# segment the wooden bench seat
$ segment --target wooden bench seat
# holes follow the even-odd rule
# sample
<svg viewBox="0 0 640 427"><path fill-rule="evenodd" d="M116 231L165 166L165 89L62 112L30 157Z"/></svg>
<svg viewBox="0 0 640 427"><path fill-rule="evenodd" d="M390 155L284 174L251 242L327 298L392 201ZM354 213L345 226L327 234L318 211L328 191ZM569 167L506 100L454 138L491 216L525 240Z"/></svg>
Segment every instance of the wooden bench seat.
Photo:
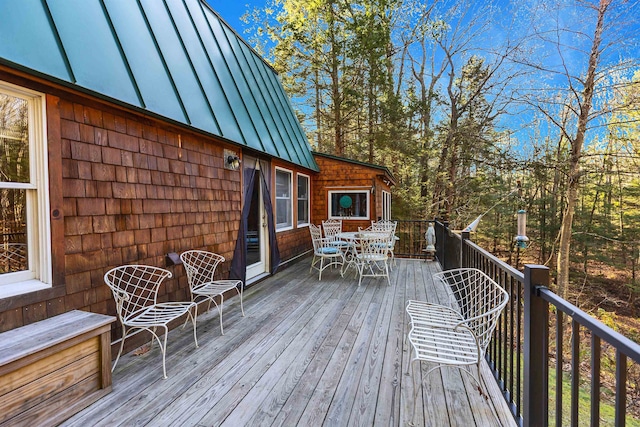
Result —
<svg viewBox="0 0 640 427"><path fill-rule="evenodd" d="M0 334L0 409L0 426L11 425L55 425L63 421L111 391L111 356L110 329L115 317L75 310Z"/></svg>

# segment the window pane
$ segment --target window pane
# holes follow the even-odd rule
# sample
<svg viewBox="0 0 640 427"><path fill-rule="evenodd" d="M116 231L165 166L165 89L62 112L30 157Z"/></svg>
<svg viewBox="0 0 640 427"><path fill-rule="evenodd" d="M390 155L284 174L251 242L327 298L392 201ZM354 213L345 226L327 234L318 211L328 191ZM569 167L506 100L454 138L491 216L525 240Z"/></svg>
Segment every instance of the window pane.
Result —
<svg viewBox="0 0 640 427"><path fill-rule="evenodd" d="M28 104L26 100L0 93L0 150L2 150L0 157L0 181L7 182L18 182L23 183L30 182L29 175L29 153L28 130Z"/></svg>
<svg viewBox="0 0 640 427"><path fill-rule="evenodd" d="M1 196L0 217L1 236L0 245L0 274L28 270L26 236L26 190L2 189L0 192Z"/></svg>
<svg viewBox="0 0 640 427"><path fill-rule="evenodd" d="M282 171L276 171L276 197L290 197L290 174Z"/></svg>
<svg viewBox="0 0 640 427"><path fill-rule="evenodd" d="M305 201L300 200L298 206L298 223L301 224L305 224L309 222L309 214L308 203Z"/></svg>
<svg viewBox="0 0 640 427"><path fill-rule="evenodd" d="M282 226L287 226L291 225L291 202L287 199L276 199L276 221L277 225Z"/></svg>
<svg viewBox="0 0 640 427"><path fill-rule="evenodd" d="M276 170L276 224L277 228L292 227L292 200L291 196L292 188L292 174L291 172Z"/></svg>
<svg viewBox="0 0 640 427"><path fill-rule="evenodd" d="M368 192L351 192L347 193L337 192L333 192L331 195L331 211L330 213L332 217L355 217L368 218L367 205Z"/></svg>
<svg viewBox="0 0 640 427"><path fill-rule="evenodd" d="M302 176L298 176L298 199L297 206L298 220L298 224L305 224L309 222L309 201L308 192L309 188L308 183L309 181L307 177Z"/></svg>
<svg viewBox="0 0 640 427"><path fill-rule="evenodd" d="M305 199L305 201L308 197L308 181L307 177L299 176L298 177L298 198L301 199Z"/></svg>

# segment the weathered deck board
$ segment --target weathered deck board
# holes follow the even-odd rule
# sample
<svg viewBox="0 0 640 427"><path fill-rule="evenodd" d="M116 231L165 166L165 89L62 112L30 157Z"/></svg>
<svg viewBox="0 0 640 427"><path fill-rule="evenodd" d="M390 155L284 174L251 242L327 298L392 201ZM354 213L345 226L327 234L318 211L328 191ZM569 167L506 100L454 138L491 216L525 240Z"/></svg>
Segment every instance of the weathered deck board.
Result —
<svg viewBox="0 0 640 427"><path fill-rule="evenodd" d="M455 369L437 370L425 376L430 367L428 363L411 363L412 353L406 336L409 327L404 308L408 299L443 301L449 298L445 289L435 287L430 275L440 269L437 263L399 259L390 276L391 287L382 279L365 279L359 288L352 274L342 279L336 270L326 270L320 282L314 273L308 274L308 260L304 260L245 291L245 317L241 316L237 297L225 302L224 317L225 335L221 337L216 309L198 318L198 339L200 347L196 349L188 329L175 329L169 333L167 356L168 380L162 380L160 352L157 347L140 356L124 355L113 374L113 392L63 424L67 426L105 425L240 426L325 426L422 425L435 426L458 425L471 426L516 425L486 369L482 371L491 398L487 401L478 393L472 381Z"/></svg>

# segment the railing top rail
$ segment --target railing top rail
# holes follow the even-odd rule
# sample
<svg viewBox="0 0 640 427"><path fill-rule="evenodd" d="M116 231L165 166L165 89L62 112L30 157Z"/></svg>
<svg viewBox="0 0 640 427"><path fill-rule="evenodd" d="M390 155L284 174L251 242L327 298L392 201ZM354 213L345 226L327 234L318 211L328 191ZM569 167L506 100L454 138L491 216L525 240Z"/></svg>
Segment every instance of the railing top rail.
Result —
<svg viewBox="0 0 640 427"><path fill-rule="evenodd" d="M479 246L475 243L470 240L466 240L463 242L471 247L474 251L478 252L486 259L497 266L504 271L510 276L515 279L523 283L524 283L524 273L511 266L503 261L499 259L494 255Z"/></svg>
<svg viewBox="0 0 640 427"><path fill-rule="evenodd" d="M539 296L548 302L552 304L561 311L567 314L573 319L599 337L636 362L640 364L640 345L607 326L592 316L588 314L569 302L563 299L549 289L543 286L537 286L536 290Z"/></svg>
<svg viewBox="0 0 640 427"><path fill-rule="evenodd" d="M455 232L447 227L442 223L438 221L437 222L448 234L450 236L457 238L458 240L462 240L462 238L460 234Z"/></svg>

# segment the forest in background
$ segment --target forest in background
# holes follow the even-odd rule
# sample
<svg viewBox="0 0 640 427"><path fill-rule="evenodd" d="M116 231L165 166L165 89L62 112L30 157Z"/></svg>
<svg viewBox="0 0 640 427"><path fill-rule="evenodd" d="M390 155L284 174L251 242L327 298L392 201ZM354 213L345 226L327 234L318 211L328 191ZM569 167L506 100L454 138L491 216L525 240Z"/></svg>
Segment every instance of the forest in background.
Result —
<svg viewBox="0 0 640 427"><path fill-rule="evenodd" d="M446 219L459 230L523 183L521 195L508 197L485 215L473 240L520 268L523 262L543 263L551 268L556 292L582 306L581 296L588 295L589 311L616 311L636 317L640 314L640 103L640 7L636 1L604 0L499 1L345 0L268 0L266 7L248 11L244 18L248 26L246 38L276 68L315 150L387 166L399 181L393 196L393 217L399 219ZM527 210L530 247L516 254L513 241L516 233L515 214L520 209Z"/></svg>

